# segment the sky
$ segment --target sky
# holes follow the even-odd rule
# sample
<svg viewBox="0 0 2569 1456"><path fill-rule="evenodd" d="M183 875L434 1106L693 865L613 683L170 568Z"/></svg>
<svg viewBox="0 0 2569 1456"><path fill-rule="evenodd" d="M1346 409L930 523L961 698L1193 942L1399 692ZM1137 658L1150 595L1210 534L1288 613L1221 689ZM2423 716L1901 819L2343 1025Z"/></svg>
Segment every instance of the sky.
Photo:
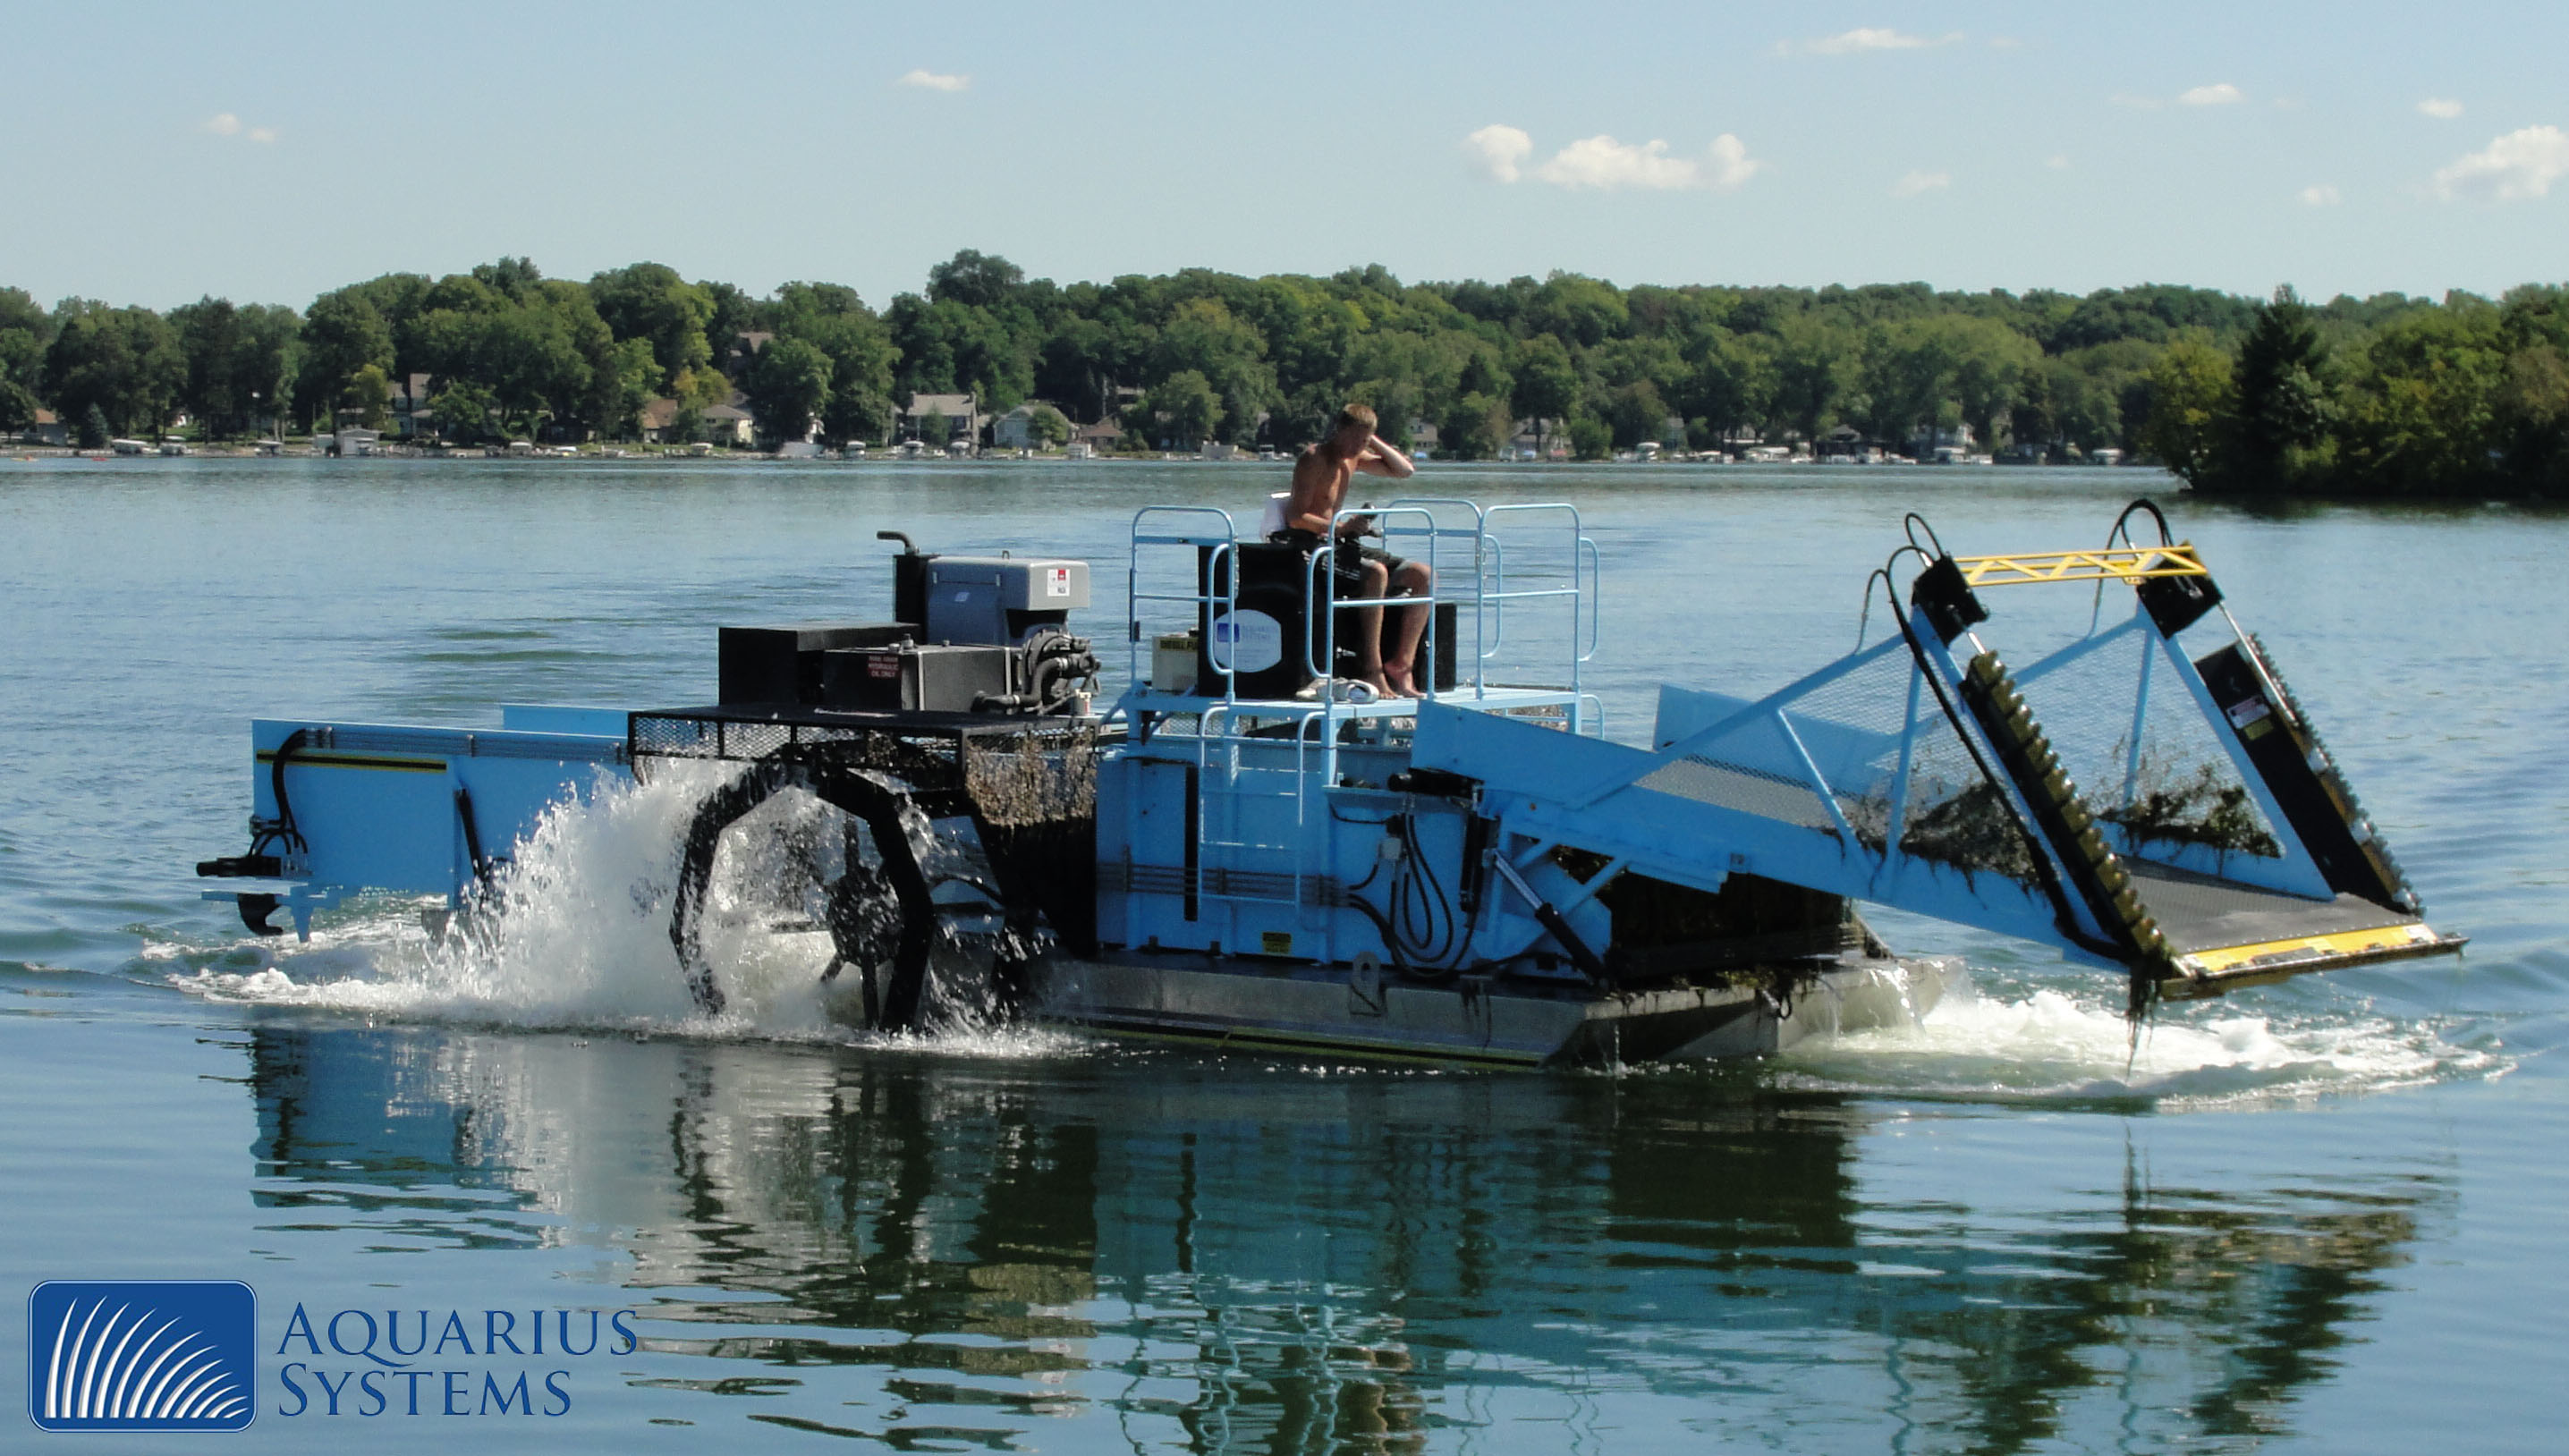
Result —
<svg viewBox="0 0 2569 1456"><path fill-rule="evenodd" d="M1375 261L1410 281L1578 271L1629 285L1910 282L1977 291L2182 283L2232 290L2427 294L2569 280L2569 5L2161 0L2145 5L1332 4L918 5L452 3L404 7L0 0L0 128L16 165L0 202L0 286L165 308L205 295L302 305L324 289L392 270L442 274L511 253L566 278L644 259L763 292L792 278L850 283L879 307L959 248L979 248L1061 282L1190 268L1322 274Z"/></svg>

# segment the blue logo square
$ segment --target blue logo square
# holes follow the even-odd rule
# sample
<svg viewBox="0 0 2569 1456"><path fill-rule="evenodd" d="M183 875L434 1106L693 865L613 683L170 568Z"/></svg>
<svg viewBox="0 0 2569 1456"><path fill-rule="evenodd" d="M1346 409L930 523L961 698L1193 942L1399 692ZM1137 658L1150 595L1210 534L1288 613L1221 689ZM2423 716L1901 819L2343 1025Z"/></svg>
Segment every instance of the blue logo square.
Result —
<svg viewBox="0 0 2569 1456"><path fill-rule="evenodd" d="M29 1418L47 1431L238 1431L250 1425L255 1413L255 1294L248 1284L236 1281L46 1281L29 1294Z"/></svg>

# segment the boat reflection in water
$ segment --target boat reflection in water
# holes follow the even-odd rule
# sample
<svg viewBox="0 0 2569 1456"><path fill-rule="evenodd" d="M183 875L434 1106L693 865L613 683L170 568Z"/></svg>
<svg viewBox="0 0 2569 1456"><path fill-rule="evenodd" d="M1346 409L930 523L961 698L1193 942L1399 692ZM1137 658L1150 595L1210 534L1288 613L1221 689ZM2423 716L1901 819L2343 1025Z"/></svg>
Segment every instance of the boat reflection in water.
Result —
<svg viewBox="0 0 2569 1456"><path fill-rule="evenodd" d="M2449 1187L2435 1172L2365 1164L2364 1181L2279 1175L2232 1194L2156 1186L2129 1155L2118 1187L2062 1187L2050 1167L1926 1171L1897 1136L1922 1108L1768 1089L1708 1074L1412 1076L1073 1049L1015 1056L421 1030L382 1032L268 1024L251 1033L258 1197L294 1239L357 1231L368 1248L609 1249L629 1259L621 1298L648 1307L647 1376L608 1399L635 1418L868 1436L904 1448L1407 1450L1597 1437L1607 1445L1752 1437L1810 1448L1904 1446L1922 1427L1975 1449L2259 1437L2279 1430L2425 1222L2448 1217ZM2090 1167L2097 1142L2154 1120L2064 1116Z"/></svg>

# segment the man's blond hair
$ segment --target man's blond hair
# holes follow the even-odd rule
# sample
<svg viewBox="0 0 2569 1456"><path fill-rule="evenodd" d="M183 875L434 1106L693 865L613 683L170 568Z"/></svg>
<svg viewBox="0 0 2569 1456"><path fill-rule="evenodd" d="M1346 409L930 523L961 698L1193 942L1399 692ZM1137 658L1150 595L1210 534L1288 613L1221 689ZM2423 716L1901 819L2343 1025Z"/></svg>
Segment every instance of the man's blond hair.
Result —
<svg viewBox="0 0 2569 1456"><path fill-rule="evenodd" d="M1351 402L1338 411L1332 431L1343 430L1353 426L1360 426L1370 434L1377 429L1378 419L1373 409L1363 403Z"/></svg>

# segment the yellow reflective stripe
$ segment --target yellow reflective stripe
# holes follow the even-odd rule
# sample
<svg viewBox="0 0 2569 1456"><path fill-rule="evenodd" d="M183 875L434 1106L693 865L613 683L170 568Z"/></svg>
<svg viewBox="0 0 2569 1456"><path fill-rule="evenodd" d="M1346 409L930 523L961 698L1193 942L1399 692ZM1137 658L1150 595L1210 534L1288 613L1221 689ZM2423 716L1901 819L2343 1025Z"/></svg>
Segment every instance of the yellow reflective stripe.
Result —
<svg viewBox="0 0 2569 1456"><path fill-rule="evenodd" d="M2202 973L2214 973L2273 957L2305 958L2363 954L2372 951L2434 943L2438 937L2422 921L2395 925L2188 952L2176 957L2179 968Z"/></svg>
<svg viewBox="0 0 2569 1456"><path fill-rule="evenodd" d="M422 773L445 773L449 767L445 760L373 757L334 753L297 752L290 756L286 763L289 768L310 767L344 768ZM274 751L259 751L253 756L260 765L274 764Z"/></svg>
<svg viewBox="0 0 2569 1456"><path fill-rule="evenodd" d="M2135 580L2209 574L2190 543L2164 546L1955 557L1968 583L1973 587L2064 581Z"/></svg>

